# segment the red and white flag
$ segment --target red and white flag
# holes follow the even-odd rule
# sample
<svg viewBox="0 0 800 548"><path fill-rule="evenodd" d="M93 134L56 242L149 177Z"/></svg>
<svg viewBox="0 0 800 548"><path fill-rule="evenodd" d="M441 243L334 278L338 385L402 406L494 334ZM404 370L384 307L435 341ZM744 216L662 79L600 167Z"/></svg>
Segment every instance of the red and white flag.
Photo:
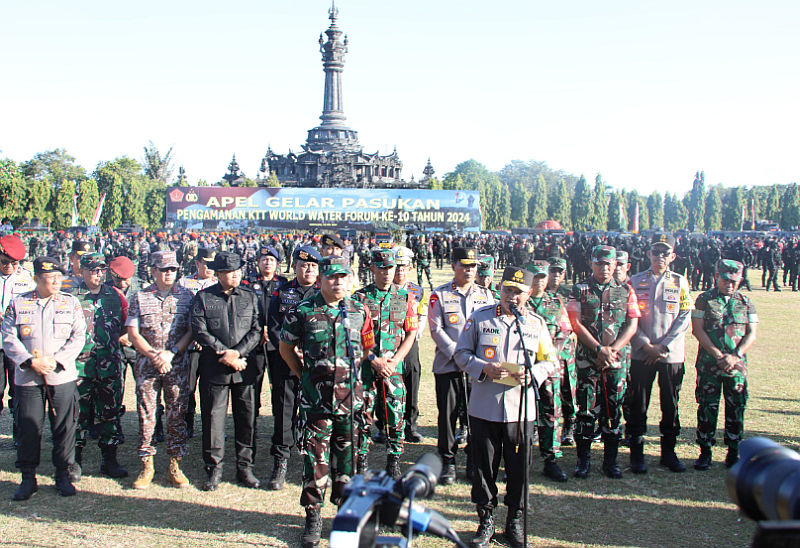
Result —
<svg viewBox="0 0 800 548"><path fill-rule="evenodd" d="M631 232L637 234L639 233L639 205L638 200L635 204L634 212L632 229Z"/></svg>
<svg viewBox="0 0 800 548"><path fill-rule="evenodd" d="M105 200L106 194L104 193L99 202L90 224L92 226L97 226L101 215Z"/></svg>

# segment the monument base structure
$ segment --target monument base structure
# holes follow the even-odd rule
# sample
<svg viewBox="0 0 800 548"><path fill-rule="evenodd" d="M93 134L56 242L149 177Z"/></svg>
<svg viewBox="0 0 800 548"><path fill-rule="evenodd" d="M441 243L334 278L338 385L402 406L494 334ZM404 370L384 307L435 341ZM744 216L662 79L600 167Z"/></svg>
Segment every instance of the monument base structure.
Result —
<svg viewBox="0 0 800 548"><path fill-rule="evenodd" d="M379 229L399 230L404 229L462 231L480 231L482 224L479 192L468 190L372 189L366 192L360 189L324 188L204 187L172 187L167 189L166 220L172 228L184 230L260 230L293 231L351 230L372 231Z"/></svg>

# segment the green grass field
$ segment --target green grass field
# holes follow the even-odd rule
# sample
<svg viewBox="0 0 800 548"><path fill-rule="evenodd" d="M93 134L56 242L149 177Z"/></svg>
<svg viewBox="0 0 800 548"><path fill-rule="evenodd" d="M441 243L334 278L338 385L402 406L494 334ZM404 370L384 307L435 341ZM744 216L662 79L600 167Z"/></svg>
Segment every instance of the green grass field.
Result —
<svg viewBox="0 0 800 548"><path fill-rule="evenodd" d="M99 452L96 446L88 447L84 459L84 478L78 485L79 495L64 500L53 489L49 434L46 426L39 477L40 493L22 504L9 500L21 476L13 466L16 455L10 438L11 424L7 410L0 417L0 540L3 546L59 547L64 546L298 546L304 518L299 502L301 462L295 455L290 462L288 486L282 491L248 490L235 483L232 434L228 444L223 485L213 494L198 489L204 479L199 435L192 439L184 468L194 487L180 491L165 485L167 459L163 452L156 457L156 481L148 491L135 491L129 488L140 466L135 452L138 436L133 380L130 376L125 401L127 409L123 425L128 441L120 450L121 461L131 472L131 477L118 482L98 475ZM531 510L528 521L531 546L641 546L645 547L704 546L749 546L755 524L740 516L725 487L724 446L716 448L712 470L700 473L690 467L698 451L693 442L696 410L694 399L696 341L689 335L686 374L681 400L682 435L676 451L689 467L685 474L674 474L658 466L658 392L654 390L646 449L649 473L640 477L625 471L623 480L611 481L598 472L603 450L595 443L591 478L580 481L571 477L575 462L575 448L566 448L561 464L570 477L567 484L556 484L540 476L541 460L536 459L531 473ZM790 292L779 295L758 290L752 293L761 320L758 340L750 355L750 398L745 423L746 437L764 435L795 450L800 444L800 391L794 359L800 352L800 343L795 322L800 296ZM444 514L468 544L477 524L468 484L463 479L463 455L459 455L459 482L440 489L426 505ZM436 410L430 365L434 348L429 335L422 341L423 385L421 391L421 432L425 437L423 444L407 444L402 466L410 465L424 452L436 452ZM264 481L271 470L268 435L273 423L268 415L260 419L256 475ZM381 469L386 461L381 447L370 453L370 467ZM421 547L449 546L446 542L421 536L414 544ZM323 510L325 539L335 510L329 503ZM264 386L262 414L269 415L269 386ZM437 281L447 281L449 271L435 271ZM497 515L500 531L506 514L502 506ZM628 466L627 450L622 449L620 463Z"/></svg>

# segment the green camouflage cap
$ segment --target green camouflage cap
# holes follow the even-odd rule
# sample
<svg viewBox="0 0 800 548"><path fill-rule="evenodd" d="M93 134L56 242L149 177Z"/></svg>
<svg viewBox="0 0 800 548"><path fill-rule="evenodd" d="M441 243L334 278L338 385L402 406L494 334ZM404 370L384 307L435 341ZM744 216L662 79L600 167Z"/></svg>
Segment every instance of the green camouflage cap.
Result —
<svg viewBox="0 0 800 548"><path fill-rule="evenodd" d="M631 261L629 261L629 255L627 251L621 250L617 250L616 257L617 263L620 264L626 264Z"/></svg>
<svg viewBox="0 0 800 548"><path fill-rule="evenodd" d="M350 264L348 259L344 257L331 255L323 258L319 263L319 269L321 274L326 277L329 277L341 274L347 275L351 274Z"/></svg>
<svg viewBox="0 0 800 548"><path fill-rule="evenodd" d="M548 275L550 266L548 262L543 260L535 260L528 264L527 270L533 274L533 276L542 275Z"/></svg>
<svg viewBox="0 0 800 548"><path fill-rule="evenodd" d="M372 251L371 256L372 266L379 268L388 268L396 266L395 253L390 249L382 249L378 248Z"/></svg>
<svg viewBox="0 0 800 548"><path fill-rule="evenodd" d="M617 253L616 249L612 246L604 245L596 245L592 250L591 254L591 258L593 262L609 262L616 261Z"/></svg>
<svg viewBox="0 0 800 548"><path fill-rule="evenodd" d="M720 277L720 278L733 281L738 281L742 278L743 267L742 263L734 260L726 259L722 259L717 264L717 271Z"/></svg>
<svg viewBox="0 0 800 548"><path fill-rule="evenodd" d="M489 276L493 275L494 271L494 258L490 255L483 254L478 256L478 264L477 275L482 276Z"/></svg>
<svg viewBox="0 0 800 548"><path fill-rule="evenodd" d="M104 268L108 265L106 263L105 256L101 253L90 253L86 252L80 256L80 265L82 269L92 270L98 268Z"/></svg>
<svg viewBox="0 0 800 548"><path fill-rule="evenodd" d="M559 268L557 269L566 270L567 268L567 264L564 258L555 257L551 257L547 259L550 269Z"/></svg>

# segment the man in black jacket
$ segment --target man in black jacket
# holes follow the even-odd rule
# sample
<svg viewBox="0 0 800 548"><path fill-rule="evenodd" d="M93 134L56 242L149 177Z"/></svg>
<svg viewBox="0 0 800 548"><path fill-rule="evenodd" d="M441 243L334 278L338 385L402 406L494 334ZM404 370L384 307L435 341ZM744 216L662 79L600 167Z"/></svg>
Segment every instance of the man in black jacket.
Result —
<svg viewBox="0 0 800 548"><path fill-rule="evenodd" d="M221 481L224 450L224 427L229 393L232 397L232 410L234 422L238 481L247 487L258 488L260 484L252 472L255 449L254 423L255 415L255 384L260 372L254 360L247 362L247 357L259 344L261 334L259 329L257 296L254 292L240 287L242 260L238 254L222 251L217 253L212 266L219 283L197 293L192 306L192 328L196 342L201 346L199 361L199 387L203 433L203 453L208 479L203 486L203 490L214 491Z"/></svg>

